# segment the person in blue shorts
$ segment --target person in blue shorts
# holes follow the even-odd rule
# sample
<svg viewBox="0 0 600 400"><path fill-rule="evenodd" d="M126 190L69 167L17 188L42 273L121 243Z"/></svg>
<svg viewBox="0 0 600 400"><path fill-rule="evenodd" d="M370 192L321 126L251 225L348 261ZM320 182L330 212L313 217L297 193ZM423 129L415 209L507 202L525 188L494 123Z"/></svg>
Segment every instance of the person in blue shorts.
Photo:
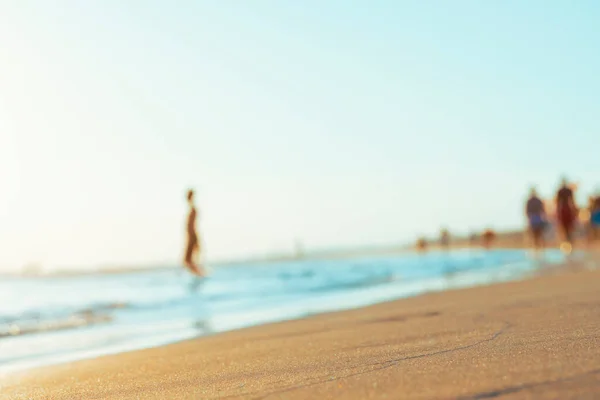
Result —
<svg viewBox="0 0 600 400"><path fill-rule="evenodd" d="M590 238L592 241L600 238L600 195L591 198L590 205Z"/></svg>
<svg viewBox="0 0 600 400"><path fill-rule="evenodd" d="M535 188L531 188L530 196L526 204L526 209L525 211L528 222L530 234L533 240L534 247L538 249L544 247L544 243L543 234L547 224L547 221L545 207L543 202L539 197Z"/></svg>

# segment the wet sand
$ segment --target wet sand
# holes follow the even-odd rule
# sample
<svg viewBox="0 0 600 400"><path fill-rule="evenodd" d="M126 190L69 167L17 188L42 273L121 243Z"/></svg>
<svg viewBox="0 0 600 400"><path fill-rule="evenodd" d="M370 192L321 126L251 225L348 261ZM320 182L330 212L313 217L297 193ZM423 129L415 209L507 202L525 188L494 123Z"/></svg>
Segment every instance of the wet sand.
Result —
<svg viewBox="0 0 600 400"><path fill-rule="evenodd" d="M0 378L0 399L200 399L223 398L274 399L394 399L405 398L476 399L499 398L600 398L600 271L588 271L579 266L524 281L425 295L353 310L245 329L156 348L17 373Z"/></svg>

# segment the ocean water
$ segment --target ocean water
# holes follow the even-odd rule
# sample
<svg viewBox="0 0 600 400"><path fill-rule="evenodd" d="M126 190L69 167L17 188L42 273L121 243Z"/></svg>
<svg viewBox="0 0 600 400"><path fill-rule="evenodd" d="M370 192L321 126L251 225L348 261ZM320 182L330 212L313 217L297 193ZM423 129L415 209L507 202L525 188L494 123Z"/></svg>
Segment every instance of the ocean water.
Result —
<svg viewBox="0 0 600 400"><path fill-rule="evenodd" d="M310 260L289 262L223 266L213 268L209 279L198 281L179 268L124 273L36 278L16 277L0 279L0 372L5 372L150 347L258 324L297 318L317 313L354 308L385 301L424 293L522 278L540 269L564 261L560 252L549 251L540 258L533 258L529 252L520 250L465 250L461 251L320 261Z"/></svg>

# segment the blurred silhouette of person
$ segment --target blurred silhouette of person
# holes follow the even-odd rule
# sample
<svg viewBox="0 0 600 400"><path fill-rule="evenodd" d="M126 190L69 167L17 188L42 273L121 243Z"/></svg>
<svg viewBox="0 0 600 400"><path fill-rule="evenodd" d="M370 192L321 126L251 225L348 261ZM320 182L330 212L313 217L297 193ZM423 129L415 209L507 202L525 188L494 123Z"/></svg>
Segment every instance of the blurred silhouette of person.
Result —
<svg viewBox="0 0 600 400"><path fill-rule="evenodd" d="M496 236L495 232L491 229L487 229L483 232L482 237L482 239L484 248L489 249L490 249L496 237Z"/></svg>
<svg viewBox="0 0 600 400"><path fill-rule="evenodd" d="M194 191L190 189L187 193L187 199L189 206L189 211L186 224L187 242L184 260L184 265L194 274L198 276L205 276L206 274L203 268L199 265L198 260L200 253L200 243L196 228L197 211L194 202Z"/></svg>
<svg viewBox="0 0 600 400"><path fill-rule="evenodd" d="M442 229L440 235L440 245L442 248L442 249L446 250L449 248L450 242L450 234L448 230L446 229Z"/></svg>
<svg viewBox="0 0 600 400"><path fill-rule="evenodd" d="M479 238L477 233L473 232L469 237L469 243L470 247L475 247L477 244Z"/></svg>
<svg viewBox="0 0 600 400"><path fill-rule="evenodd" d="M597 196L592 196L590 200L590 219L589 224L590 228L590 242L600 238L600 194L595 195Z"/></svg>
<svg viewBox="0 0 600 400"><path fill-rule="evenodd" d="M538 196L535 188L531 188L530 196L526 204L526 209L525 211L529 226L529 230L532 237L534 246L536 249L544 247L544 239L543 235L547 223L545 207L543 201Z"/></svg>
<svg viewBox="0 0 600 400"><path fill-rule="evenodd" d="M577 213L573 190L569 185L567 179L563 178L561 186L556 195L556 212L558 224L564 238L571 246L573 242L573 234L577 217Z"/></svg>
<svg viewBox="0 0 600 400"><path fill-rule="evenodd" d="M416 243L417 250L421 252L425 252L427 249L427 242L426 238L422 237L417 240L417 245Z"/></svg>

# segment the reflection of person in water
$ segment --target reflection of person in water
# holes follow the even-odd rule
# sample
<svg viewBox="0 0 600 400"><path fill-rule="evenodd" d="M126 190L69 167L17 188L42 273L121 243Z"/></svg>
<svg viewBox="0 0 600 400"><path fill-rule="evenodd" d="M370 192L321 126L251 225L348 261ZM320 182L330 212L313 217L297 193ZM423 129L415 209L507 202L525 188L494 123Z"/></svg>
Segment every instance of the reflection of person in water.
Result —
<svg viewBox="0 0 600 400"><path fill-rule="evenodd" d="M200 276L206 276L205 272L203 268L199 266L197 259L198 260L200 253L200 241L196 229L197 212L194 203L194 194L193 190L189 190L187 194L187 199L189 206L189 212L186 225L187 239L187 245L185 253L184 262L185 266L194 274Z"/></svg>
<svg viewBox="0 0 600 400"><path fill-rule="evenodd" d="M526 214L528 221L530 233L532 237L534 246L536 248L544 247L544 240L543 235L547 222L545 209L543 201L538 196L536 190L532 188L530 197L526 204Z"/></svg>

